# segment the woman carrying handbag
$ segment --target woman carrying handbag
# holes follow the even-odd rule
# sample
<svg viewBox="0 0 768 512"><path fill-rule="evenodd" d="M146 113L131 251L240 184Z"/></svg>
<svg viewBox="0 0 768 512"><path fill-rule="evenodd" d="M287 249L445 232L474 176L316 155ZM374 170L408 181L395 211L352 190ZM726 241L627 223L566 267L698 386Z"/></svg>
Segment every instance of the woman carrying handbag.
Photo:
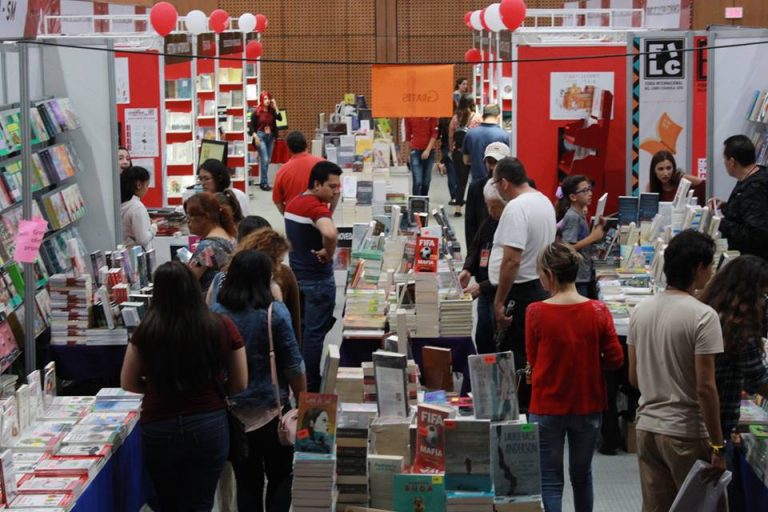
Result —
<svg viewBox="0 0 768 512"><path fill-rule="evenodd" d="M234 413L243 422L248 440L248 455L244 460L232 461L237 482L237 498L239 510L255 511L286 512L290 509L290 492L292 480L293 446L288 444L283 426L296 418L289 411L285 416L281 413L290 409L289 387L297 397L306 387L305 369L293 331L290 314L282 302L274 301L270 289L272 270L271 258L261 251L246 250L238 253L232 260L211 309L230 318L238 328L245 343L249 379L246 390L231 397ZM266 500L264 494L264 475L267 479Z"/></svg>

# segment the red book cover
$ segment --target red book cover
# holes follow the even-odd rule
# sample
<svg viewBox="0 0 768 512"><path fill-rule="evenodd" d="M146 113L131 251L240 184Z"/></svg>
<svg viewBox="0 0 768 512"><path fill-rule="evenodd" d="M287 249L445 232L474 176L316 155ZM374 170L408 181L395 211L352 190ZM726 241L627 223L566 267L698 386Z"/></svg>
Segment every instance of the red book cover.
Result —
<svg viewBox="0 0 768 512"><path fill-rule="evenodd" d="M417 428L415 457L412 473L436 473L443 472L445 468L445 447L444 420L450 417L452 412L450 408L424 404L419 404L417 408Z"/></svg>
<svg viewBox="0 0 768 512"><path fill-rule="evenodd" d="M424 237L420 236L417 238L415 260L414 267L416 272L437 272L438 259L439 255L439 239L435 237Z"/></svg>

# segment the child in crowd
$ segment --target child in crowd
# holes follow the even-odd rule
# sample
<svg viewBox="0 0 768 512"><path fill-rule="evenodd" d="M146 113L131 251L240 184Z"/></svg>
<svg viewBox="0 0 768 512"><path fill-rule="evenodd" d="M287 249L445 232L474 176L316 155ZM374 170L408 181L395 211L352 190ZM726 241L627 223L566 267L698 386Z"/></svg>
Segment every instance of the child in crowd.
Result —
<svg viewBox="0 0 768 512"><path fill-rule="evenodd" d="M590 231L585 212L592 200L592 186L587 177L580 175L566 177L561 184L562 196L558 201L556 209L560 234L562 241L569 243L580 253L582 257L576 281L576 288L581 295L588 297L593 276L592 253L592 244L600 241L604 236L603 222L601 218Z"/></svg>

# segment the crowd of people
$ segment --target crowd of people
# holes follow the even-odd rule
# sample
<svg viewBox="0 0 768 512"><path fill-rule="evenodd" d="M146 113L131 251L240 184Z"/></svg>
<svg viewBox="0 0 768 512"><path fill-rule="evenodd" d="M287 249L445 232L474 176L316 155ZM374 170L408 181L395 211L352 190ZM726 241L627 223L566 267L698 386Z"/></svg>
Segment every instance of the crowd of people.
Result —
<svg viewBox="0 0 768 512"><path fill-rule="evenodd" d="M637 417L637 447L644 511L667 510L695 459L710 460L710 478L732 463L730 437L738 420L740 391L768 393L768 379L761 339L765 334L768 293L768 171L755 165L755 149L748 137L734 136L724 142L723 155L727 170L738 182L728 201L710 200L709 206L723 217L719 228L731 247L742 253L712 277L714 241L705 234L687 230L674 237L664 252L666 289L638 305L631 319L625 355L607 308L595 296L591 248L604 237L603 219L587 220L594 189L587 176L567 176L561 183L557 205L535 187L522 162L510 154L508 134L499 128L499 107L489 104L478 117L467 103L457 83L457 112L447 125L448 142L438 144L439 120L419 119L405 121L414 195L428 195L436 147L442 149L451 198L458 211L466 207L467 257L459 278L464 290L478 300L475 342L479 353L513 350L516 367L528 376L517 389L520 409L539 425L543 501L547 512L560 510L564 490L563 449L566 437L570 448L569 467L576 511L591 511L594 497L591 464L608 400L603 373L628 364L630 381L641 393ZM276 175L272 198L285 223L283 235L262 218L248 215L247 201L232 191L228 170L217 161L205 161L198 170L199 190L183 200L190 232L200 238L189 262L164 263L155 272L153 302L127 350L121 379L124 389L145 393L142 419L148 471L156 487L160 510L209 509L228 453L227 399L245 427L250 450L247 459L233 463L240 510L289 510L293 448L277 442L278 417L291 407L291 395L320 389L320 364L325 338L332 325L336 290L332 267L338 237L332 216L339 199L341 168L308 153L305 137L295 131L286 137L291 158ZM123 230L126 244L150 246L153 232L141 200L150 179L146 169L132 166L127 151L120 159ZM703 182L678 170L673 155L660 151L651 162L649 188L669 200L683 176L699 188ZM266 118L256 129L264 145L273 132ZM273 380L269 362L273 353L277 364Z"/></svg>

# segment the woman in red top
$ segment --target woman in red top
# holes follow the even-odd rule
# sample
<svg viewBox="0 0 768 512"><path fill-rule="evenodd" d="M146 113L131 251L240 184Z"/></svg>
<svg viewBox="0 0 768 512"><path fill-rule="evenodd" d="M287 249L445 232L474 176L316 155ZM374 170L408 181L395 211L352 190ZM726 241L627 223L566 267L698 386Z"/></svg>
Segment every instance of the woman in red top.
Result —
<svg viewBox="0 0 768 512"><path fill-rule="evenodd" d="M247 388L247 367L243 340L232 320L213 313L206 306L197 280L190 269L180 262L168 262L158 267L154 275L154 288L151 305L128 345L121 373L121 387L126 390L143 394L141 418L145 465L156 492L160 512L182 510L212 510L215 491L229 450L229 433L224 396L225 374L230 378L226 384L231 395Z"/></svg>
<svg viewBox="0 0 768 512"><path fill-rule="evenodd" d="M552 295L550 299L529 305L526 312L526 349L532 382L532 393L529 411L531 423L539 423L543 503L547 512L560 512L564 485L563 472L563 450L565 435L569 437L569 471L573 489L575 512L591 511L593 503L591 461L600 428L601 414L607 404L602 369L617 369L623 364L623 354L610 313L603 303L585 298L578 293L575 284L581 256L569 245L555 241L542 252L538 264L541 283Z"/></svg>
<svg viewBox="0 0 768 512"><path fill-rule="evenodd" d="M281 114L271 93L265 91L260 94L259 106L252 112L249 131L253 138L252 140L259 153L259 164L260 186L261 190L266 191L272 190L269 185L268 172L275 141L277 137L277 121L283 120Z"/></svg>

